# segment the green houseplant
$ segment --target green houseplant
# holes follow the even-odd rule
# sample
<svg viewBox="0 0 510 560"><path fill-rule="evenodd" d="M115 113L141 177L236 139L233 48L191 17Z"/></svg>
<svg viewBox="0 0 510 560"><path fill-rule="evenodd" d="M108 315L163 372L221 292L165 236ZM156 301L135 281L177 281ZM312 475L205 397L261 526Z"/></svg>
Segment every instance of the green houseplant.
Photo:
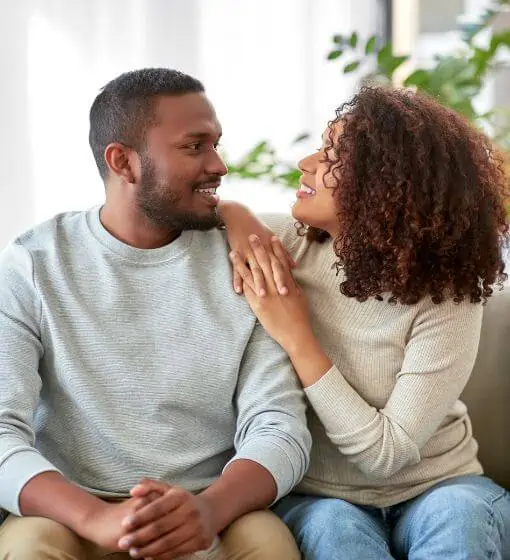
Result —
<svg viewBox="0 0 510 560"><path fill-rule="evenodd" d="M436 56L431 66L414 69L402 82L402 86L415 88L434 96L442 103L462 114L477 126L485 130L502 149L510 154L510 111L496 107L487 112L480 113L473 101L481 91L489 76L505 64L499 55L501 49L510 48L510 28L492 32L489 42L482 46L480 39L481 33L489 27L501 12L508 9L510 0L500 0L485 11L477 22L467 24L462 27L462 47L452 54ZM362 39L355 30L350 35L333 35L331 49L326 58L341 67L343 75L362 69L366 70L361 79L361 84L386 83L395 83L395 74L410 57L406 55L395 55L391 42L383 43L374 35ZM262 140L237 162L228 162L230 176L242 179L260 179L297 189L300 174L292 164L281 159L269 140ZM307 138L309 134L301 134L293 143L299 142Z"/></svg>

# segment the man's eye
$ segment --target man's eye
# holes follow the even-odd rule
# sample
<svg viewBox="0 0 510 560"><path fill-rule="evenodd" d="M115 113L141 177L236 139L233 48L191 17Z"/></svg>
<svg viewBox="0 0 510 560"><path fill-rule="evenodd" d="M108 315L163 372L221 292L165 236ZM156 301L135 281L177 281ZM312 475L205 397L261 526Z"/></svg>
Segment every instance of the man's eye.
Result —
<svg viewBox="0 0 510 560"><path fill-rule="evenodd" d="M195 143L191 144L188 145L188 148L194 151L200 151L201 145L200 141Z"/></svg>

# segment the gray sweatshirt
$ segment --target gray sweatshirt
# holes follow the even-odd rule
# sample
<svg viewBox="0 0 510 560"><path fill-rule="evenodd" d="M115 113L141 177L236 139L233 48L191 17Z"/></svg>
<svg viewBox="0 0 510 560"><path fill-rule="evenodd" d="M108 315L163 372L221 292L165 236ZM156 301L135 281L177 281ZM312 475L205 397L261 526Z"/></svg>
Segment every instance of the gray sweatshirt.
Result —
<svg viewBox="0 0 510 560"><path fill-rule="evenodd" d="M104 497L125 497L141 477L152 477L196 492L211 485L231 459L250 459L265 467L274 476L280 498L301 480L307 468L311 440L306 427L304 399L286 355L256 321L244 299L232 292L226 240L222 231L186 232L166 247L150 250L136 249L117 240L101 226L98 207L88 212L62 214L17 238L0 256L0 507L19 515L19 493L31 478L44 471L57 471L93 494Z"/></svg>

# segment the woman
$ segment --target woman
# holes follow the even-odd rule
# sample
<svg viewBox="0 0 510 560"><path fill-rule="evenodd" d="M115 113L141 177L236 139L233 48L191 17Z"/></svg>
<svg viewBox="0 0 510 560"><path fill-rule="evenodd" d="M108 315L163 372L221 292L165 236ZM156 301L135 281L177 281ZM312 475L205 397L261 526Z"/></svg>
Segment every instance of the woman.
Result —
<svg viewBox="0 0 510 560"><path fill-rule="evenodd" d="M343 107L325 130L321 149L298 163L303 177L292 214L304 226L296 229L293 220L272 216L265 223L280 236L296 263L294 282L284 250L276 239L266 243L272 233L238 204L225 203L221 209L233 251L236 291L242 289L261 323L289 354L310 403L309 421L314 440L310 470L295 492L277 504L274 510L292 530L305 560L361 559L510 558L510 494L483 475L465 405L458 399L470 375L477 352L483 304L492 293L492 286L505 280L500 249L507 227L504 205L505 180L500 161L487 140L459 116L422 94L366 87Z"/></svg>

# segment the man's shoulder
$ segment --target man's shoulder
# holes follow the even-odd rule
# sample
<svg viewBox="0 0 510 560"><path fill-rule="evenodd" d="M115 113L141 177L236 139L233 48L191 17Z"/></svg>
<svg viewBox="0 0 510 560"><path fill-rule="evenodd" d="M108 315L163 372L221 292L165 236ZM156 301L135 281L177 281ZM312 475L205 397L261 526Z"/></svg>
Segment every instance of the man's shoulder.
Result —
<svg viewBox="0 0 510 560"><path fill-rule="evenodd" d="M72 211L58 214L51 218L42 222L27 230L13 240L13 246L21 246L30 252L47 249L55 246L58 240L62 240L66 233L75 229L80 226L85 218L86 211Z"/></svg>
<svg viewBox="0 0 510 560"><path fill-rule="evenodd" d="M194 252L212 253L216 255L220 254L228 255L228 245L226 233L223 229L217 228L205 231L193 231L193 248Z"/></svg>

